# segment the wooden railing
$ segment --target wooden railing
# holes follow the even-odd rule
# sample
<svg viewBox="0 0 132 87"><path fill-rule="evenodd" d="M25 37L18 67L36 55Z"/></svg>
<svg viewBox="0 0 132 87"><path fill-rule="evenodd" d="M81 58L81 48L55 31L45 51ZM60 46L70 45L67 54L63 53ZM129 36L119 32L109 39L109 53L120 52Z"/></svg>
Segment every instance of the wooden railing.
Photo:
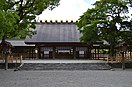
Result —
<svg viewBox="0 0 132 87"><path fill-rule="evenodd" d="M100 53L91 53L91 58L94 60L105 60L107 58L108 54Z"/></svg>
<svg viewBox="0 0 132 87"><path fill-rule="evenodd" d="M122 62L122 57L123 59L122 54L118 53L117 52L116 56L112 57L111 56L107 56L107 62ZM124 55L124 61L127 62L132 62L132 56L130 52L126 52Z"/></svg>
<svg viewBox="0 0 132 87"><path fill-rule="evenodd" d="M8 63L22 63L22 55L18 53L10 53L12 54L8 54L7 59L8 59ZM1 53L0 54L0 60L1 62L5 62L4 56L6 56Z"/></svg>

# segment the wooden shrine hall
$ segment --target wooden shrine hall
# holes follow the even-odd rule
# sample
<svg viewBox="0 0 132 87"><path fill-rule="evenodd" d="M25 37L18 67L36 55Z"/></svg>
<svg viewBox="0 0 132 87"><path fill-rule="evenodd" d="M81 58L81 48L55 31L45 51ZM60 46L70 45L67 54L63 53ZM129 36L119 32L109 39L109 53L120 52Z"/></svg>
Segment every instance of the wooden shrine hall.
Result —
<svg viewBox="0 0 132 87"><path fill-rule="evenodd" d="M58 59L56 58L62 59L66 58L67 59L89 59L93 57L93 56L91 53L91 46L88 46L86 43L80 42L80 39L81 35L76 25L76 22L71 21L71 22L66 21L66 22L61 21L59 22L55 21L55 22L50 21L50 22L45 21L45 22L40 21L42 22L38 23L37 22L36 29L37 33L30 38L28 36L25 40L25 44L31 45L35 45L35 48L36 58L47 59L47 58L54 59ZM95 48L97 48L96 45ZM96 43L99 44L101 43ZM95 57L96 57L96 55L94 56Z"/></svg>
<svg viewBox="0 0 132 87"><path fill-rule="evenodd" d="M76 22L70 21L72 22L65 21L67 22L59 21L61 22L54 21L56 22L49 21L51 22L44 21L46 22L40 22L36 24L36 34L31 37L26 37L26 39L7 39L5 40L9 42L13 45L12 52L11 56L12 55L19 57L21 56L23 60L24 59L105 59L107 56L107 54L103 52L100 51L100 49L101 49L99 45L103 43L101 42L97 42L91 46L88 45L88 44L81 42L80 41L81 34L80 33L76 24ZM1 54L0 56L1 56L0 58L2 58Z"/></svg>

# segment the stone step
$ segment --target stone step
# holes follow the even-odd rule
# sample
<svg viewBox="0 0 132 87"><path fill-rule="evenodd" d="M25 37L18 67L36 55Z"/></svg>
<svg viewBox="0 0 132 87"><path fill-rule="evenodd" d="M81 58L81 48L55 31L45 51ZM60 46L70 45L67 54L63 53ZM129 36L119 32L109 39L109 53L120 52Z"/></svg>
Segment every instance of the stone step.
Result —
<svg viewBox="0 0 132 87"><path fill-rule="evenodd" d="M19 70L110 70L111 69L111 65L110 67L107 63L24 63L20 68L19 66Z"/></svg>

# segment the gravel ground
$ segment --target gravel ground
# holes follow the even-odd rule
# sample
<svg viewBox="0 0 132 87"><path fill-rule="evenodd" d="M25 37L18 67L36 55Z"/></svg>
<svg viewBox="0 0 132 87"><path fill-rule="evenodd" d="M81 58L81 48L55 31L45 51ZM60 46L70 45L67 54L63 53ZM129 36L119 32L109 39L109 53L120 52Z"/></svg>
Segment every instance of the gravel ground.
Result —
<svg viewBox="0 0 132 87"><path fill-rule="evenodd" d="M7 71L0 69L0 87L132 87L132 69L128 70L124 70L124 71L119 69L114 71L108 70L87 70L81 71L77 70L71 71L59 70L39 71L16 71L16 72L12 70L7 70Z"/></svg>

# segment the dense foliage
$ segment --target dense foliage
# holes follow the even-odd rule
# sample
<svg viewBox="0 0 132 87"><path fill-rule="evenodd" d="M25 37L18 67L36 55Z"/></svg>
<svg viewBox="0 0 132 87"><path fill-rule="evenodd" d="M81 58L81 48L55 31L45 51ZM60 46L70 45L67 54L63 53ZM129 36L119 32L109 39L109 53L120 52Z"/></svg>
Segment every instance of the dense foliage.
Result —
<svg viewBox="0 0 132 87"><path fill-rule="evenodd" d="M31 35L35 33L35 32L30 29L31 28L35 29L36 20L36 16L41 14L45 9L51 9L51 10L55 8L55 7L59 5L59 0L0 0L0 24L1 22L0 27L0 37L3 38L3 37L10 38L14 38L12 37L19 38L24 38L28 35Z"/></svg>
<svg viewBox="0 0 132 87"><path fill-rule="evenodd" d="M90 9L89 9L81 16L77 25L78 26L80 31L83 35L81 38L81 39L83 42L87 42L89 44L93 43L93 42L105 40L106 41L110 44L111 51L111 55L115 54L114 53L114 50L113 50L116 45L117 45L119 41L126 41L131 39L132 41L132 35L131 22L130 15L127 14L130 14L129 7L130 9L129 4L131 4L125 1L127 0L99 0L101 1L96 1L94 4L94 8Z"/></svg>

